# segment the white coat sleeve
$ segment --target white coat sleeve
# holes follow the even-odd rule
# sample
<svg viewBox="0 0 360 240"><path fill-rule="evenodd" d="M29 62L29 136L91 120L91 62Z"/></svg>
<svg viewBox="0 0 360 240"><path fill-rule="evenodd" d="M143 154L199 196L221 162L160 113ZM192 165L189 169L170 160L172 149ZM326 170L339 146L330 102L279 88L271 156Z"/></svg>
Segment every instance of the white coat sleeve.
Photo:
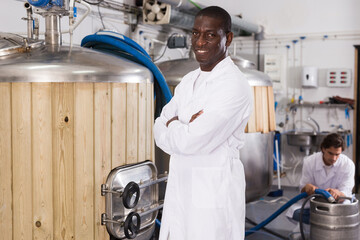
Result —
<svg viewBox="0 0 360 240"><path fill-rule="evenodd" d="M180 93L178 93L178 88L175 88L175 93L170 102L164 106L160 115L155 121L154 128L154 138L157 146L165 152L170 155L174 153L170 150L172 149L167 148L166 144L162 144L164 143L160 141L161 136L167 132L168 131L168 127L166 125L167 122L172 118L178 115L178 100Z"/></svg>
<svg viewBox="0 0 360 240"><path fill-rule="evenodd" d="M355 167L352 161L353 160L349 160L350 164L344 169L338 189L339 191L343 192L346 196L351 197L352 193L352 190L354 186Z"/></svg>
<svg viewBox="0 0 360 240"><path fill-rule="evenodd" d="M310 163L315 163L316 158L315 160L314 156L316 155L312 155L312 156L305 158L303 163L302 174L299 186L300 190L307 184L309 183L314 184L313 170L314 166L312 165L315 165Z"/></svg>
<svg viewBox="0 0 360 240"><path fill-rule="evenodd" d="M241 125L245 126L252 108L250 87L242 85L242 88L230 84L219 89L210 96L208 101L205 106L201 115L191 123L183 123L179 121L174 121L169 124L167 130L163 129L161 136L157 136L157 142L158 146L168 153L175 154L189 155L196 154L208 154L229 138L236 129Z"/></svg>

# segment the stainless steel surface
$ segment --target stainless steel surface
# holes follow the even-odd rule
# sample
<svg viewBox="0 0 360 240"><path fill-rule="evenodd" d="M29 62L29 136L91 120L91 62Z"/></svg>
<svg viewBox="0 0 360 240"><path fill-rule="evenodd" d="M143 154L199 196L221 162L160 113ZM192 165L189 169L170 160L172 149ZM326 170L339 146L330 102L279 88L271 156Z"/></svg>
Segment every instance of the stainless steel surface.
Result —
<svg viewBox="0 0 360 240"><path fill-rule="evenodd" d="M9 33L4 33L0 32L0 61L1 59L0 65L6 57L3 56L5 56L27 52L31 51L30 50L39 48L43 46L45 42L29 39L27 39L21 36Z"/></svg>
<svg viewBox="0 0 360 240"><path fill-rule="evenodd" d="M183 59L172 60L164 62L157 64L159 68L162 72L167 82L171 86L176 86L187 73L198 68L199 65L192 53L189 58ZM236 56L231 56L231 58L234 62L245 75L251 87L252 86L272 86L272 81L270 77L266 74L255 69L255 64L250 61L240 57Z"/></svg>
<svg viewBox="0 0 360 240"><path fill-rule="evenodd" d="M273 178L273 164L274 134L271 132L267 134L257 133L245 133L245 145L240 151L240 158L244 166L245 175L246 181L246 203L257 200L261 197L266 195L270 190L272 184Z"/></svg>
<svg viewBox="0 0 360 240"><path fill-rule="evenodd" d="M132 83L153 83L153 78L152 74L147 68L123 58L117 57L81 47L55 46L45 46L41 41L31 42L27 45L23 42L25 38L17 35L6 33L0 33L0 82L109 82Z"/></svg>
<svg viewBox="0 0 360 240"><path fill-rule="evenodd" d="M244 165L246 181L246 201L249 202L256 200L268 193L272 184L273 174L273 136L275 135L271 132L266 134L256 133L245 133L245 145L240 152L240 158ZM192 70L196 69L200 66L192 54L190 58L167 61L158 64L159 69L161 70L169 86L175 86L181 81L182 77ZM272 86L271 79L265 74L253 69L255 65L249 61L239 57L232 57L235 63L245 75L248 81L251 86ZM160 173L162 173L169 170L169 155L156 146L155 149L155 163ZM159 198L163 200L165 192L165 185L159 185Z"/></svg>
<svg viewBox="0 0 360 240"><path fill-rule="evenodd" d="M318 132L312 131L314 132L296 131L291 131L283 133L287 136L287 141L288 145L294 146L307 147L311 147L313 146L318 148L324 138L328 133L329 132Z"/></svg>
<svg viewBox="0 0 360 240"><path fill-rule="evenodd" d="M340 204L332 204L327 202L322 198L315 199L310 199L310 238L313 240L340 240L338 239L356 240L360 239L359 230L360 222L358 200L352 203Z"/></svg>
<svg viewBox="0 0 360 240"><path fill-rule="evenodd" d="M153 184L140 190L140 197L138 202L134 209L128 209L124 207L122 199L119 194L105 193L105 201L106 215L102 215L108 219L105 221L108 232L113 236L120 239L125 239L124 228L122 225L128 215L132 212L145 212L158 203L158 188L156 184ZM122 192L129 182L142 183L147 183L157 179L157 170L154 164L150 161L146 161L141 163L130 165L126 165L113 169L110 173L106 181L106 186L109 190L117 192ZM140 230L136 238L138 240L142 239L147 240L151 237L154 229L156 216L158 211L154 210L142 214Z"/></svg>
<svg viewBox="0 0 360 240"><path fill-rule="evenodd" d="M231 55L231 57L235 64L240 67L244 69L251 69L256 70L256 66L255 63L252 62L248 60L238 56L235 56Z"/></svg>
<svg viewBox="0 0 360 240"><path fill-rule="evenodd" d="M60 23L59 19L60 17L59 15L50 13L45 16L45 24L46 28L45 35L45 43L51 45L61 45Z"/></svg>

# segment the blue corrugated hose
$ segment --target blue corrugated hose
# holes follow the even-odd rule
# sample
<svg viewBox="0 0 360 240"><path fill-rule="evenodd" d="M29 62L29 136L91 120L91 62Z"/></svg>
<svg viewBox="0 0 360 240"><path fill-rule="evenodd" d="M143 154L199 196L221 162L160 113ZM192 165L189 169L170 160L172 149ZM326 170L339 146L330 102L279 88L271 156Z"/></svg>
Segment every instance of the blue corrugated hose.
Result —
<svg viewBox="0 0 360 240"><path fill-rule="evenodd" d="M301 199L305 198L308 196L306 192L303 192L290 200L286 203L279 209L269 217L267 219L260 223L256 226L245 232L245 236L247 236L259 230L269 223L277 217L288 208L295 203ZM315 192L316 194L320 194L324 196L329 202L334 202L335 200L330 193L322 189L316 189Z"/></svg>
<svg viewBox="0 0 360 240"><path fill-rule="evenodd" d="M288 208L295 203L301 199L302 199L308 196L306 192L303 192L290 200L286 203L279 209L269 217L267 219L260 223L256 226L245 232L245 236L247 236L259 230L269 223L273 220Z"/></svg>
<svg viewBox="0 0 360 240"><path fill-rule="evenodd" d="M91 35L86 36L82 41L81 46L89 48L99 49L98 50L116 55L119 55L126 58L141 64L148 68L153 74L156 82L158 83L162 93L165 99L166 103L170 101L172 97L172 95L163 75L158 68L152 61L150 57L143 48L134 41L121 34L113 32L98 32L98 33Z"/></svg>

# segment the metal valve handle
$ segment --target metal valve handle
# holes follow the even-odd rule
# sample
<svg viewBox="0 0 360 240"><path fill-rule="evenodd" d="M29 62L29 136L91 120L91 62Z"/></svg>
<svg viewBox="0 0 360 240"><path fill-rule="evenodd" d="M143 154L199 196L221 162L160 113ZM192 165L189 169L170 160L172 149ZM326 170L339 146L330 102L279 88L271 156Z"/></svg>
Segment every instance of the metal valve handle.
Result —
<svg viewBox="0 0 360 240"><path fill-rule="evenodd" d="M161 182L166 181L168 177L166 176L159 179L142 184L139 185L133 181L128 183L125 187L122 195L123 203L124 207L125 207L128 209L134 208L137 204L139 200L140 194L140 189L142 189Z"/></svg>
<svg viewBox="0 0 360 240"><path fill-rule="evenodd" d="M139 214L135 212L131 212L127 217L125 221L124 227L124 231L125 235L128 239L134 239L137 235L140 229L140 225L141 223Z"/></svg>
<svg viewBox="0 0 360 240"><path fill-rule="evenodd" d="M132 181L127 184L125 188L122 196L124 208L125 207L129 209L133 208L137 205L140 195L140 189L138 184Z"/></svg>

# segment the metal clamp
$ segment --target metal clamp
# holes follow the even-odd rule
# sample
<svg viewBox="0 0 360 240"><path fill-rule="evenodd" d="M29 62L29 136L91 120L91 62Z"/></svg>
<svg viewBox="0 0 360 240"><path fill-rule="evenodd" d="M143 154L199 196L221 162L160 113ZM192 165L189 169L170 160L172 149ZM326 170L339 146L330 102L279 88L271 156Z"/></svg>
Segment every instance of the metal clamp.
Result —
<svg viewBox="0 0 360 240"><path fill-rule="evenodd" d="M106 213L102 213L101 216L101 225L106 225L106 223L120 224L118 225L122 226L124 225L124 221L120 220L114 220L107 218L107 217Z"/></svg>
<svg viewBox="0 0 360 240"><path fill-rule="evenodd" d="M118 194L119 196L120 197L121 197L123 193L122 189L120 190L110 190L108 186L106 184L102 184L101 187L101 195L104 196L107 194L105 193Z"/></svg>

